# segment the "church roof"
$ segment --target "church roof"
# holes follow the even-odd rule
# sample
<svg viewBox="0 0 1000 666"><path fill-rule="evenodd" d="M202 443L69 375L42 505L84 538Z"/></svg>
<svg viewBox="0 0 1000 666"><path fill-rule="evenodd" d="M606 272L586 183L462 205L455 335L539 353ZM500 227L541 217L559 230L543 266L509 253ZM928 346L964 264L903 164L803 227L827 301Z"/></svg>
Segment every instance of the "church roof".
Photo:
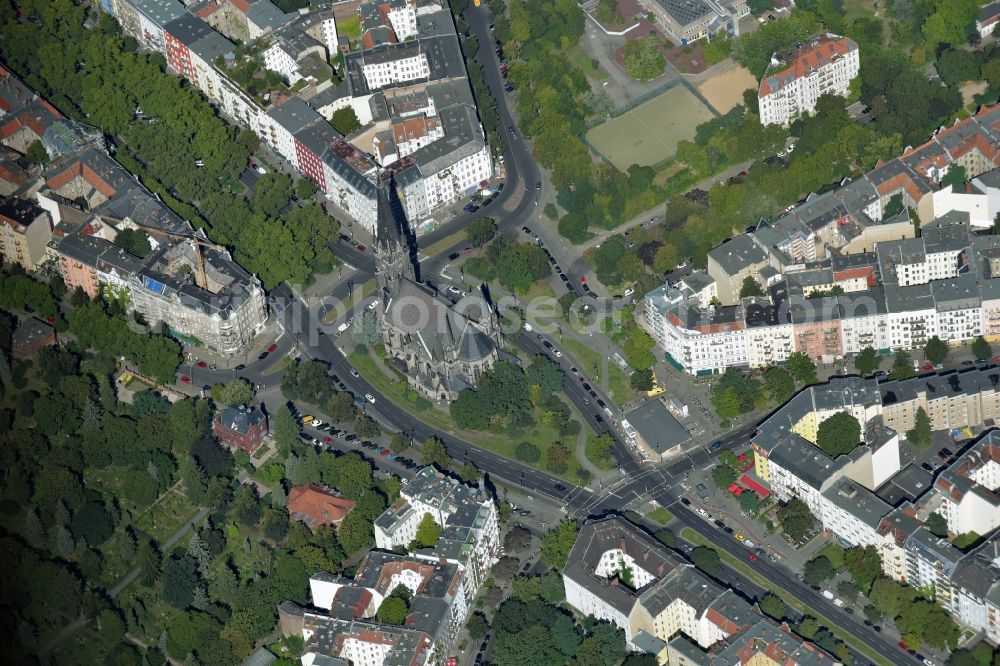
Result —
<svg viewBox="0 0 1000 666"><path fill-rule="evenodd" d="M436 360L452 358L463 361L479 361L491 355L494 350L494 342L474 324L470 318L460 313L438 298L426 288L408 279L402 279L386 309L386 319L391 324L411 335L420 345L427 357Z"/></svg>

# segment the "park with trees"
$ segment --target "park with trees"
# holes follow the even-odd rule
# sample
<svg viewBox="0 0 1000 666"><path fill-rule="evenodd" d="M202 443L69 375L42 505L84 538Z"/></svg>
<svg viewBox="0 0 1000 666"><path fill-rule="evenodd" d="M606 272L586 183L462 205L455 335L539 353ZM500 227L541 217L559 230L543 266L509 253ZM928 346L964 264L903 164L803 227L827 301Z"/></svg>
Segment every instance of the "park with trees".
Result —
<svg viewBox="0 0 1000 666"><path fill-rule="evenodd" d="M4 611L4 623L18 633L6 653L23 664L80 615L84 625L53 649L52 658L58 663L144 664L169 660L188 663L239 663L276 624L276 604L285 600L307 602L309 576L319 570L342 572L349 557L374 545L372 522L398 495L401 482L394 478L375 479L371 464L358 455L320 451L300 439L298 423L285 405L270 416L278 456L256 469L244 452L231 452L217 442L210 427L214 413L228 404L251 404L254 387L241 378L213 387L208 398L167 399L153 382L173 383L180 360L180 346L171 338L147 332L112 302L91 301L80 290L68 295L59 278L42 284L13 268L0 274L0 431L8 480L0 491L0 525L5 567L14 575L5 578L4 595L24 601ZM312 532L302 523L290 521L285 502L292 486L308 483L331 486L358 503L337 531L324 527ZM64 333L60 347L45 347L32 359L10 356L15 315L49 315ZM298 400L329 402L338 395L322 368L308 362L291 364L281 390ZM432 530L424 528L417 536L424 542L434 542ZM139 374L130 380L122 371L123 362Z"/></svg>

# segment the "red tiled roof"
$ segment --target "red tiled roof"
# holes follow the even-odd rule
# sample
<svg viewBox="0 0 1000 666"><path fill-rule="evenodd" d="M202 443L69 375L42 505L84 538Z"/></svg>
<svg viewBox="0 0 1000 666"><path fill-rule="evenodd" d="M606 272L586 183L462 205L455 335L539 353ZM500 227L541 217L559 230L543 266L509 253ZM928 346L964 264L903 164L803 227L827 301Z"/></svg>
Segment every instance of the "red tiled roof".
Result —
<svg viewBox="0 0 1000 666"><path fill-rule="evenodd" d="M289 493L287 505L290 516L294 519L304 522L312 529L322 525L337 525L355 507L356 502L339 496L315 484L309 484L302 486L294 486Z"/></svg>
<svg viewBox="0 0 1000 666"><path fill-rule="evenodd" d="M779 72L766 74L762 80L759 92L759 97L763 97L780 90L789 82L808 75L813 71L857 49L857 44L848 37L834 38L824 36L800 49L789 67Z"/></svg>

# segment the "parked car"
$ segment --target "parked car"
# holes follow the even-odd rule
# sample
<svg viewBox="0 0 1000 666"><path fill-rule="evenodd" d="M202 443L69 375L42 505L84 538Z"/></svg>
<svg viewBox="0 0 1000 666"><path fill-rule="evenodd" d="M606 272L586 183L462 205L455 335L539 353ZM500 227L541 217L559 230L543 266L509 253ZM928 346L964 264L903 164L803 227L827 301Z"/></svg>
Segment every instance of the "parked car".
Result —
<svg viewBox="0 0 1000 666"><path fill-rule="evenodd" d="M272 343L267 349L268 353L274 353L278 348L278 344L276 343Z"/></svg>

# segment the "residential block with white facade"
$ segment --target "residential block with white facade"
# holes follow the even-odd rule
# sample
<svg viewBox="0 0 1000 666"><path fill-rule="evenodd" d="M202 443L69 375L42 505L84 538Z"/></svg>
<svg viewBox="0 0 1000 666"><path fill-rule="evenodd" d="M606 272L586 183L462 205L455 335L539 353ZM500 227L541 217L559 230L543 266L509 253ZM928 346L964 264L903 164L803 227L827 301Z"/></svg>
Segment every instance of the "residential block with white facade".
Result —
<svg viewBox="0 0 1000 666"><path fill-rule="evenodd" d="M771 66L761 79L758 95L761 123L765 125L774 124L789 125L794 118L814 112L818 99L823 95L846 96L851 82L858 74L860 67L859 46L850 38L826 34L799 45L790 53L773 55Z"/></svg>

